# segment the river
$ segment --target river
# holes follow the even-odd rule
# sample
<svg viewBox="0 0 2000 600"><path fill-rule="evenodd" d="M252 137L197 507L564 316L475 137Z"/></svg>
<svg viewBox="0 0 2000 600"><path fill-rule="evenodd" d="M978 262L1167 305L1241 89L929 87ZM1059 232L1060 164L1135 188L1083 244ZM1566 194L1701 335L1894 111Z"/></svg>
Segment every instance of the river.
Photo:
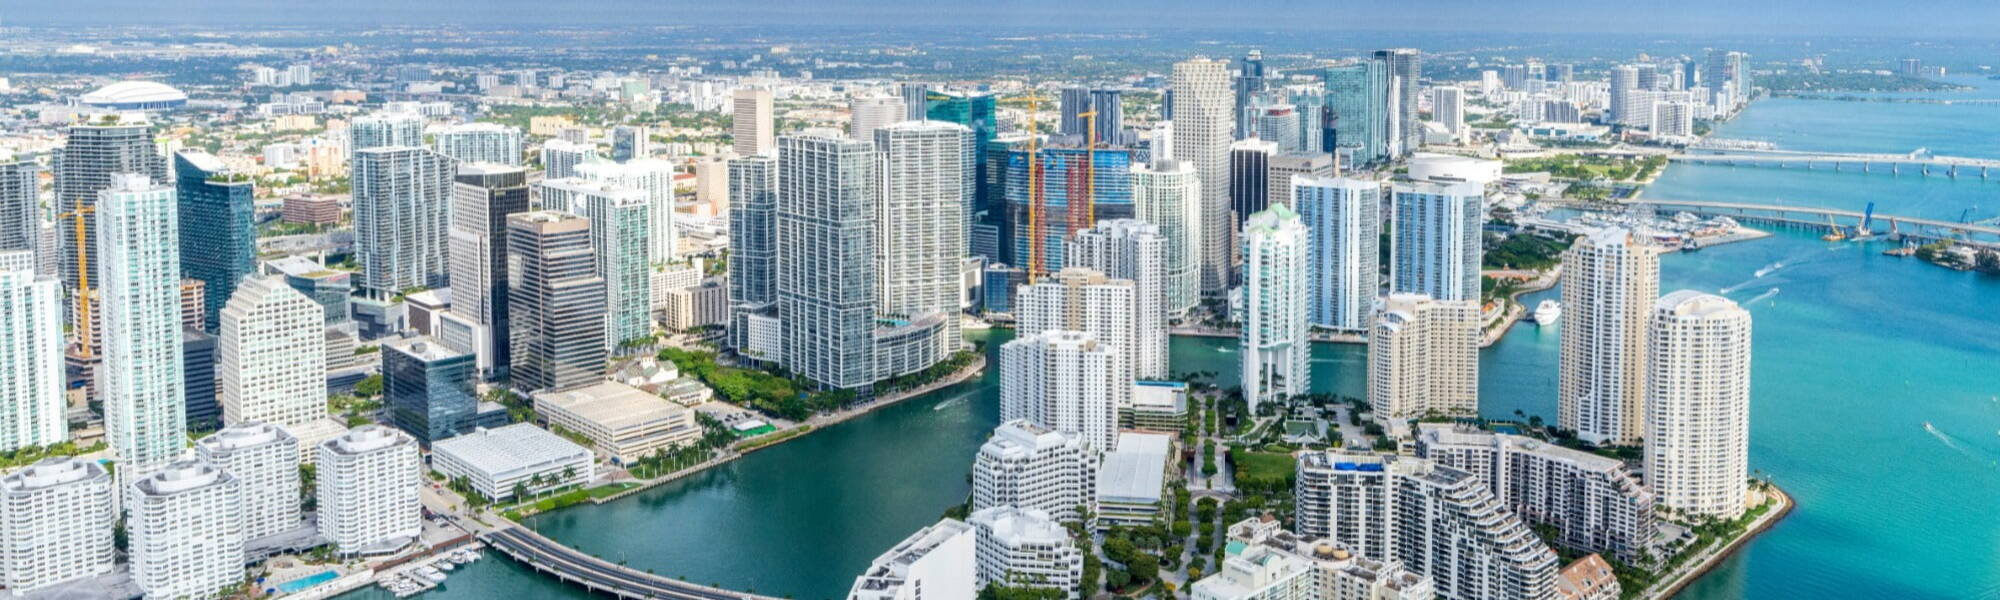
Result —
<svg viewBox="0 0 2000 600"><path fill-rule="evenodd" d="M2000 596L2000 519L1995 518L2000 482L2000 279L1882 255L1883 243L1828 243L1801 232L1664 258L1662 291L1689 288L1720 292L1748 305L1754 316L1751 467L1775 480L1801 503L1797 511L1682 593L1680 598L1987 598ZM852 579L873 557L965 497L971 456L997 419L996 368L981 378L899 404L684 480L607 505L572 509L532 518L529 525L551 537L612 560L699 582L802 599L843 597ZM1770 140L1798 150L1907 152L1923 146L1945 155L2000 157L2000 106L1917 104L1769 99L1718 129L1723 137ZM1674 164L1646 194L1688 200L1774 201L1858 209L1872 201L1882 213L1954 219L1974 205L1985 218L2000 214L2000 181ZM1481 354L1481 413L1511 419L1517 410L1553 421L1558 332L1523 323ZM589 597L494 557L456 572L436 598ZM1359 396L1364 385L1365 350L1359 346L1322 344L1313 351L1314 389ZM1172 369L1219 371L1226 386L1235 379L1234 340L1176 337L1171 348ZM1982 88L1970 96L2000 97L1997 82L1959 78ZM1525 296L1530 306L1555 290ZM388 597L372 589L352 597ZM1783 263L1761 279L1754 272Z"/></svg>

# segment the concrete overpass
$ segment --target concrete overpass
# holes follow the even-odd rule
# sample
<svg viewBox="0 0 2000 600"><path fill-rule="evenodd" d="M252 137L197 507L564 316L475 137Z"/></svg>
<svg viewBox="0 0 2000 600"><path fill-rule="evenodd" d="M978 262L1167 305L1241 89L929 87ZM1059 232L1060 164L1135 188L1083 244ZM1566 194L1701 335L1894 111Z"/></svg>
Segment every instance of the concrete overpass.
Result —
<svg viewBox="0 0 2000 600"><path fill-rule="evenodd" d="M1747 148L1691 149L1689 153L1672 155L1669 159L1674 162L1736 166L1754 166L1871 173L1939 175L1955 178L1962 176L1977 176L1983 179L2000 177L2000 160L1931 155L1926 148L1903 154L1836 153Z"/></svg>
<svg viewBox="0 0 2000 600"><path fill-rule="evenodd" d="M484 542L508 556L536 570L599 593L627 599L666 600L779 600L772 597L699 585L633 569L597 558L551 540L523 527L509 525L497 528L479 535Z"/></svg>
<svg viewBox="0 0 2000 600"><path fill-rule="evenodd" d="M1657 213L1670 214L1683 211L1707 215L1727 216L1742 222L1758 222L1786 226L1823 230L1839 227L1851 233L1866 215L1859 211L1816 207L1720 202L1679 201L1654 198L1645 198L1635 202L1653 206ZM2000 247L2000 225L1979 222L1965 223L1882 214L1872 215L1874 233L1887 235L1893 239L1906 238L1929 241L1947 240L1989 247ZM1885 222L1889 225L1885 232L1880 224Z"/></svg>

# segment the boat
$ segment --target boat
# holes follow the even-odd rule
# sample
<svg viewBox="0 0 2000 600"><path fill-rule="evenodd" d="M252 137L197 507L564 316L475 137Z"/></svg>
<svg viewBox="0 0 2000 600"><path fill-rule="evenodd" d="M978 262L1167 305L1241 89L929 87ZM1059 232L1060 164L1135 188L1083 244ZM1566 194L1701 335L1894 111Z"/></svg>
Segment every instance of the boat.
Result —
<svg viewBox="0 0 2000 600"><path fill-rule="evenodd" d="M1689 236L1682 244L1680 248L1682 252L1693 252L1701 250L1703 246L1696 238Z"/></svg>
<svg viewBox="0 0 2000 600"><path fill-rule="evenodd" d="M1539 325L1554 325L1560 319L1561 311L1560 305L1557 301L1545 299L1538 304L1533 314L1534 321Z"/></svg>
<svg viewBox="0 0 2000 600"><path fill-rule="evenodd" d="M435 568L428 566L424 566L413 570L417 576L435 583L440 583L444 581L446 577L442 572Z"/></svg>
<svg viewBox="0 0 2000 600"><path fill-rule="evenodd" d="M454 570L456 566L452 561L447 559L448 560L440 560L433 563L434 567L447 572Z"/></svg>

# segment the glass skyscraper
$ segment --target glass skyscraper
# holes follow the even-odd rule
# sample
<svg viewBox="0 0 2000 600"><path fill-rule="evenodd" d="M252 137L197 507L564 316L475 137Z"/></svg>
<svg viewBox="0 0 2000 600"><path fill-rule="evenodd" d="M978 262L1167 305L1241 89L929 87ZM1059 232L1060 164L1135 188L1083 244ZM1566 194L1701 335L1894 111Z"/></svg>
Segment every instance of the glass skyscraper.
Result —
<svg viewBox="0 0 2000 600"><path fill-rule="evenodd" d="M985 174L989 164L986 158L987 142L993 140L998 131L996 96L989 94L957 94L935 91L926 91L926 119L961 124L971 129L973 143L966 151L966 158L975 177L966 179L967 196L975 204L968 210L976 210L981 207L990 207L995 200L987 196L988 191L976 184L987 180Z"/></svg>
<svg viewBox="0 0 2000 600"><path fill-rule="evenodd" d="M474 386L477 379L476 356L455 351L428 337L412 337L383 345L382 354L383 388L393 424L427 445L471 430L478 402Z"/></svg>
<svg viewBox="0 0 2000 600"><path fill-rule="evenodd" d="M1383 62L1369 60L1327 68L1324 75L1327 97L1326 104L1331 108L1333 137L1330 143L1338 152L1350 152L1354 163L1363 165L1388 158L1388 76Z"/></svg>
<svg viewBox="0 0 2000 600"><path fill-rule="evenodd" d="M182 276L204 282L202 330L213 333L217 326L217 314L230 298L241 278L253 272L256 266L256 234L254 216L254 185L249 177L231 174L217 157L202 151L186 150L175 154L173 164L175 175L181 233L179 244Z"/></svg>
<svg viewBox="0 0 2000 600"><path fill-rule="evenodd" d="M1063 251L1064 240L1076 231L1094 226L1094 220L1133 218L1131 151L1123 149L1102 149L1092 153L1082 148L1043 148L1039 150L1043 212L1037 222L1030 223L1030 209L1033 205L1029 182L1029 152L1018 148L1009 152L1007 163L1006 190L1007 213L1003 244L1009 254L1001 261L1027 269L1032 268L1030 248L1039 238L1041 271L1048 272L1059 270L1065 263ZM1094 215L1084 214L1081 202L1086 193L1093 199ZM1085 162L1087 152L1094 163L1094 174ZM1077 214L1071 214L1072 200L1076 202Z"/></svg>

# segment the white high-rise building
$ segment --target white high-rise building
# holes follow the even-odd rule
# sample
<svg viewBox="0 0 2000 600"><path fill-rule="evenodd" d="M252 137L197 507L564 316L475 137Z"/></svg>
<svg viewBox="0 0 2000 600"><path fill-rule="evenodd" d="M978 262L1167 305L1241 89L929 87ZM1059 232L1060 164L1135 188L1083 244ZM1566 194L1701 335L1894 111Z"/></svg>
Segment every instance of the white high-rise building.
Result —
<svg viewBox="0 0 2000 600"><path fill-rule="evenodd" d="M997 506L1009 506L1043 511L1059 522L1077 522L1084 516L1077 513L1078 507L1087 507L1094 501L1095 453L1085 447L1077 436L1050 429L1026 420L1002 422L975 456L972 473L972 507L974 511Z"/></svg>
<svg viewBox="0 0 2000 600"><path fill-rule="evenodd" d="M1746 508L1750 389L1751 319L1749 312L1723 297L1683 289L1660 298L1652 312L1647 342L1645 464L1645 478L1665 507L1726 519L1739 517Z"/></svg>
<svg viewBox="0 0 2000 600"><path fill-rule="evenodd" d="M364 425L321 443L316 460L317 472L318 531L344 555L377 554L395 551L418 537L422 527L418 494L421 461L416 441L399 430L377 425Z"/></svg>
<svg viewBox="0 0 2000 600"><path fill-rule="evenodd" d="M595 144L578 143L560 139L551 139L543 143L540 153L545 179L557 179L578 176L577 167L583 164L602 160Z"/></svg>
<svg viewBox="0 0 2000 600"><path fill-rule="evenodd" d="M1373 420L1398 438L1409 434L1409 421L1430 415L1458 417L1477 417L1480 328L1480 307L1472 301L1438 301L1419 294L1392 294L1387 298L1369 336L1368 371L1368 392Z"/></svg>
<svg viewBox="0 0 2000 600"><path fill-rule="evenodd" d="M652 231L650 227L652 204L643 191L611 183L573 179L540 182L543 206L566 211L589 219L596 274L605 280L607 309L606 330L606 348L621 348L624 342L648 336L652 333L651 309L652 305L651 269L646 259Z"/></svg>
<svg viewBox="0 0 2000 600"><path fill-rule="evenodd" d="M1670 101L1655 103L1652 108L1651 127L1653 135L1657 137L1684 137L1694 135L1694 116L1696 107L1694 103Z"/></svg>
<svg viewBox="0 0 2000 600"><path fill-rule="evenodd" d="M936 524L920 529L875 559L855 581L846 600L915 600L973 598L977 595L976 541L977 533L971 525L952 519L944 519Z"/></svg>
<svg viewBox="0 0 2000 600"><path fill-rule="evenodd" d="M1417 455L1442 465L1469 471L1485 481L1491 492L1528 523L1554 526L1558 535L1546 541L1582 553L1604 553L1628 564L1637 564L1655 550L1655 496L1621 460L1564 447L1523 436L1497 433L1451 423L1424 423L1415 436Z"/></svg>
<svg viewBox="0 0 2000 600"><path fill-rule="evenodd" d="M674 165L669 161L647 158L637 158L622 162L588 162L575 167L576 175L592 181L645 191L650 205L648 243L646 254L647 261L652 264L673 262L677 254L675 249L678 241L674 215L675 197L673 178L675 173ZM545 203L544 208L561 208Z"/></svg>
<svg viewBox="0 0 2000 600"><path fill-rule="evenodd" d="M1093 269L1114 278L1131 280L1134 284L1134 331L1130 351L1135 377L1148 380L1165 379L1170 375L1168 366L1167 261L1169 242L1159 226L1136 219L1100 220L1093 228L1078 231L1066 244L1067 266Z"/></svg>
<svg viewBox="0 0 2000 600"><path fill-rule="evenodd" d="M1079 436L1093 451L1102 452L1113 449L1117 425L1117 409L1129 399L1133 383L1123 350L1084 332L1055 330L1016 338L1001 347L1001 372L1000 409L1002 421L1026 420L1043 427Z"/></svg>
<svg viewBox="0 0 2000 600"><path fill-rule="evenodd" d="M1561 345L1558 390L1558 426L1576 432L1579 439L1595 444L1632 445L1644 438L1644 388L1647 322L1654 302L1658 299L1659 253L1624 229L1612 227L1592 231L1580 237L1562 255L1561 281L1562 289Z"/></svg>
<svg viewBox="0 0 2000 600"><path fill-rule="evenodd" d="M326 344L324 336L324 306L285 283L283 276L245 277L219 315L219 353L217 369L221 380L223 423L261 422L294 427L326 416Z"/></svg>
<svg viewBox="0 0 2000 600"><path fill-rule="evenodd" d="M905 120L906 106L902 98L889 96L859 96L850 99L848 104L851 116L849 134L853 139L872 141L876 139L874 132L879 129Z"/></svg>
<svg viewBox="0 0 2000 600"><path fill-rule="evenodd" d="M1559 564L1557 555L1475 474L1414 457L1341 452L1311 452L1300 455L1295 490L1298 529L1307 536L1331 537L1369 559L1398 561L1411 571L1429 577L1442 600L1533 600L1553 598Z"/></svg>
<svg viewBox="0 0 2000 600"><path fill-rule="evenodd" d="M355 151L378 147L423 147L425 117L412 112L382 112L352 119L349 125L349 151Z"/></svg>
<svg viewBox="0 0 2000 600"><path fill-rule="evenodd" d="M62 294L60 280L37 277L35 252L31 250L0 251L0 450L9 451L28 446L48 446L68 439L67 428L63 347Z"/></svg>
<svg viewBox="0 0 2000 600"><path fill-rule="evenodd" d="M297 438L278 425L255 422L236 422L195 442L197 456L204 462L220 468L242 482L241 506L242 533L245 540L253 540L294 530L301 524L301 482L299 468L301 454Z"/></svg>
<svg viewBox="0 0 2000 600"><path fill-rule="evenodd" d="M1192 164L1157 158L1151 165L1134 165L1131 172L1134 210L1138 219L1157 226L1167 239L1166 266L1166 310L1171 320L1184 319L1200 302L1203 237L1206 231L1203 222L1206 205L1202 199L1204 187Z"/></svg>
<svg viewBox="0 0 2000 600"><path fill-rule="evenodd" d="M732 127L733 149L738 156L756 156L776 153L773 109L774 99L771 90L756 88L740 88L734 91Z"/></svg>
<svg viewBox="0 0 2000 600"><path fill-rule="evenodd" d="M496 123L465 123L442 127L434 131L436 152L462 163L492 163L513 166L521 166L523 161L523 137L520 129Z"/></svg>
<svg viewBox="0 0 2000 600"><path fill-rule="evenodd" d="M929 312L945 314L945 337L955 346L960 339L958 313L961 259L967 251L965 210L971 205L966 182L975 175L966 170L965 152L973 142L972 130L960 124L936 121L909 121L877 128L873 142L880 158L883 183L878 199L876 223L876 295L879 313L911 320Z"/></svg>
<svg viewBox="0 0 2000 600"><path fill-rule="evenodd" d="M114 565L114 525L117 517L113 481L107 469L96 462L70 457L50 457L0 478L0 576L13 596L20 596L52 585L111 572Z"/></svg>
<svg viewBox="0 0 2000 600"><path fill-rule="evenodd" d="M193 460L172 463L132 484L126 525L130 535L129 549L132 579L146 594L146 598L207 598L244 581L245 543L242 521L242 481L216 466Z"/></svg>
<svg viewBox="0 0 2000 600"><path fill-rule="evenodd" d="M1229 149L1232 140L1234 101L1227 61L1204 58L1195 58L1174 64L1171 77L1173 122L1172 154L1175 159L1190 164L1199 178L1200 192L1200 293L1217 297L1224 293L1229 283L1231 249L1227 243L1231 239Z"/></svg>
<svg viewBox="0 0 2000 600"><path fill-rule="evenodd" d="M1315 327L1353 333L1366 331L1376 298L1380 295L1379 252L1381 185L1379 181L1342 177L1319 177L1301 176L1291 179L1292 202L1308 230L1310 275L1309 318Z"/></svg>
<svg viewBox="0 0 2000 600"><path fill-rule="evenodd" d="M1344 544L1331 539L1306 537L1283 530L1281 522L1267 515L1249 518L1228 527L1224 558L1210 576L1193 583L1188 589L1193 600L1432 600L1435 596L1430 578L1405 570L1399 561L1373 559L1355 554Z"/></svg>
<svg viewBox="0 0 2000 600"><path fill-rule="evenodd" d="M1130 280L1109 278L1096 270L1071 266L1033 284L1020 286L1017 290L1013 314L1017 322L1016 336L1025 337L1048 331L1084 331L1100 341L1117 347L1124 355L1129 369L1137 335L1136 322L1138 284Z"/></svg>
<svg viewBox="0 0 2000 600"><path fill-rule="evenodd" d="M1308 393L1311 389L1309 324L1307 304L1310 274L1307 229L1296 213L1284 205L1276 205L1248 217L1243 233L1244 311L1240 353L1243 395L1253 414L1260 403Z"/></svg>
<svg viewBox="0 0 2000 600"><path fill-rule="evenodd" d="M1434 120L1438 122L1455 138L1462 138L1466 131L1464 103L1464 89L1454 86L1439 86L1431 88Z"/></svg>
<svg viewBox="0 0 2000 600"><path fill-rule="evenodd" d="M1392 269L1391 292L1424 294L1440 300L1480 300L1480 271L1482 255L1483 185L1469 181L1412 181L1393 183L1394 221L1391 261Z"/></svg>
<svg viewBox="0 0 2000 600"><path fill-rule="evenodd" d="M139 175L117 175L111 187L100 192L97 207L97 273L96 290L102 311L103 361L98 368L97 390L103 400L108 443L119 459L120 480L131 481L184 455L186 441L177 206L174 189Z"/></svg>
<svg viewBox="0 0 2000 600"><path fill-rule="evenodd" d="M993 584L1052 588L1067 591L1070 600L1078 598L1077 590L1082 581L1083 553L1071 539L1068 529L1041 510L1002 506L975 510L966 521L976 529L975 563L978 584L981 589Z"/></svg>

